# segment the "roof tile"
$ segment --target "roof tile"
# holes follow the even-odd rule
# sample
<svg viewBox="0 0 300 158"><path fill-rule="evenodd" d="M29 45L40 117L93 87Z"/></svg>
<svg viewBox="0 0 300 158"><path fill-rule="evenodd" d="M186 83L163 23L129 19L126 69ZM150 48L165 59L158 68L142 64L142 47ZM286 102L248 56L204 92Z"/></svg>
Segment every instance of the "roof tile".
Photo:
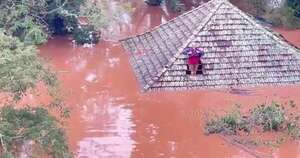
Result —
<svg viewBox="0 0 300 158"><path fill-rule="evenodd" d="M226 0L212 0L182 15L143 34L121 40L122 44L130 56L130 62L142 87L146 90L171 89L219 88L223 88L235 86L276 85L300 83L300 58L299 51L265 28L256 23L254 19L243 12ZM186 60L186 56L180 52L191 42L196 42L200 44L205 53L202 59L204 73L193 78L189 77L186 73L187 69Z"/></svg>

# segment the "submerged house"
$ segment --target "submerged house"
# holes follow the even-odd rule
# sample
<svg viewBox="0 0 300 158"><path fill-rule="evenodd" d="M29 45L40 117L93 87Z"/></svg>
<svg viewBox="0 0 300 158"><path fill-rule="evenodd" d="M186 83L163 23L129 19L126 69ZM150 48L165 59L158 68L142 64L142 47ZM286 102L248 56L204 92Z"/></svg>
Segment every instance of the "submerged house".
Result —
<svg viewBox="0 0 300 158"><path fill-rule="evenodd" d="M252 86L263 85L276 85L300 83L300 51L288 43L283 39L266 28L257 23L255 19L243 12L226 0L212 0L163 24L149 31L137 36L127 38L120 41L128 54L133 68L139 82L144 90L175 89L214 88L223 88ZM198 42L205 53L202 59L203 73L198 75L194 78L189 77L189 71L186 62L187 56L182 53L183 49L191 42Z"/></svg>

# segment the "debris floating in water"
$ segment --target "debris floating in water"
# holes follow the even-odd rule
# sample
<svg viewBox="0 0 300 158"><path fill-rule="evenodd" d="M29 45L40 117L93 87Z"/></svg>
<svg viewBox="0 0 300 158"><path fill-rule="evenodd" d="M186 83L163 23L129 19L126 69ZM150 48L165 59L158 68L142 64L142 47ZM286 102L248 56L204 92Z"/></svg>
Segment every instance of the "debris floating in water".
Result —
<svg viewBox="0 0 300 158"><path fill-rule="evenodd" d="M115 67L115 65L119 63L120 59L118 58L110 58L109 60L108 58L109 64L110 67Z"/></svg>
<svg viewBox="0 0 300 158"><path fill-rule="evenodd" d="M84 46L82 47L87 48L93 48L95 44L92 44L86 43L82 45Z"/></svg>

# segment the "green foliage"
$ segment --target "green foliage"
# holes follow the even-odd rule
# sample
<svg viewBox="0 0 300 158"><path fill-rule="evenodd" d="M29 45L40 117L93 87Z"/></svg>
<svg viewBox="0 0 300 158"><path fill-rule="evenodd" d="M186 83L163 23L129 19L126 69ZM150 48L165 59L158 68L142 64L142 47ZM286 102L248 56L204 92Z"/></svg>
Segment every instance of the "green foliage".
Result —
<svg viewBox="0 0 300 158"><path fill-rule="evenodd" d="M215 133L219 133L234 134L239 130L249 131L249 127L247 126L246 121L242 116L239 108L240 108L239 106L235 106L235 108L233 111L229 112L225 115L221 117L216 116L216 118L213 118L207 121L206 126L206 133L208 134Z"/></svg>
<svg viewBox="0 0 300 158"><path fill-rule="evenodd" d="M48 10L47 14L45 16L45 20L47 23L50 31L55 34L63 34L72 33L72 31L76 28L78 24L78 20L77 18L79 14L80 10L80 6L87 2L86 1L86 0L58 0L48 0L47 4L48 4L47 10Z"/></svg>
<svg viewBox="0 0 300 158"><path fill-rule="evenodd" d="M169 0L168 3L170 4L170 8L174 11L179 12L181 12L185 10L185 6L184 5L180 0Z"/></svg>
<svg viewBox="0 0 300 158"><path fill-rule="evenodd" d="M44 12L45 12L45 8L46 2L42 0L39 0L39 2L35 2L34 0L26 0L22 1L14 0L5 0L0 2L0 28L4 28L6 31L8 33L18 37L23 41L28 40L27 43L32 44L39 44L45 42L47 36L43 31L43 22L41 17L40 19L40 14Z"/></svg>
<svg viewBox="0 0 300 158"><path fill-rule="evenodd" d="M64 35L62 34L72 33L73 30L77 27L78 21L77 17L78 17L80 9L80 6L87 2L86 0L46 0L47 4L46 7L46 11L44 15L43 14L43 18L47 25L48 30L52 33L55 34L59 34Z"/></svg>
<svg viewBox="0 0 300 158"><path fill-rule="evenodd" d="M99 1L101 0L91 3L87 3L81 6L80 14L88 19L89 23L95 27L95 29L99 30L100 28L107 27L107 25L113 18L112 12L108 13L108 10L103 6L105 6L107 2L105 0Z"/></svg>
<svg viewBox="0 0 300 158"><path fill-rule="evenodd" d="M294 15L296 15L297 14L295 9L292 7L287 3L285 3L281 8L274 10L273 10L265 15L265 18L270 20L273 24L275 26L282 26L293 29L296 28L300 28L300 18Z"/></svg>
<svg viewBox="0 0 300 158"><path fill-rule="evenodd" d="M101 31L105 30L108 27L112 25L117 24L117 25L126 21L126 19L124 19L124 13L130 13L134 10L133 9L130 2L126 1L114 1L114 3L113 3L109 0L99 0L95 1L91 1L80 6L80 19L88 23L89 26L84 26L75 28L74 33L74 38L77 43L85 43L90 41L90 38L87 38L87 36L86 32L89 31L93 31L95 41L99 40L96 38L100 38ZM80 34L83 34L84 37L79 37ZM113 36L114 31L113 33L109 36Z"/></svg>
<svg viewBox="0 0 300 158"><path fill-rule="evenodd" d="M248 0L248 4L249 2L255 9L255 16L260 16L266 13L267 9L267 3L270 1L268 0Z"/></svg>
<svg viewBox="0 0 300 158"><path fill-rule="evenodd" d="M287 3L281 8L280 12L282 16L281 15L281 19L280 19L284 27L285 26L289 28L295 28L300 27L300 19L294 15L296 15L296 10L292 7L287 4Z"/></svg>
<svg viewBox="0 0 300 158"><path fill-rule="evenodd" d="M79 9L84 0L0 0L0 93L5 92L13 96L14 101L18 101L28 90L33 89L38 83L42 82L48 87L48 92L54 99L49 106L57 108L63 117L68 115L70 111L62 106L62 101L57 91L58 85L56 76L50 69L37 55L37 49L34 45L44 44L51 33L62 32L72 32L77 25L77 16L79 13ZM59 128L56 120L48 114L47 110L40 108L28 108L17 110L10 107L5 107L0 109L0 157L9 158L13 158L16 154L17 150L24 146L32 146L36 151L40 150L54 158L66 158L71 157L66 144L63 130ZM56 23L60 17L62 20L62 25L57 27ZM31 154L35 154L34 150ZM37 154L36 157L41 156Z"/></svg>
<svg viewBox="0 0 300 158"><path fill-rule="evenodd" d="M291 7L294 11L294 15L299 18L300 18L300 1L298 0L287 0L286 3L287 6Z"/></svg>
<svg viewBox="0 0 300 158"><path fill-rule="evenodd" d="M44 43L47 39L48 35L52 33L58 34L62 34L71 32L77 25L77 17L79 14L80 7L86 0L21 0L4 0L0 2L0 28L4 28L7 33L20 38L20 40L25 42L28 44L39 44Z"/></svg>
<svg viewBox="0 0 300 158"><path fill-rule="evenodd" d="M222 116L215 116L207 120L205 130L207 134L219 134L239 136L243 135L242 132L245 132L248 136L252 133L257 134L263 132L275 132L280 136L274 141L261 142L264 144L273 144L278 145L283 143L287 138L300 139L300 127L299 123L300 117L297 113L297 108L294 102L291 101L289 104L285 105L285 109L282 105L274 102L270 104L262 104L250 109L248 113L243 114L238 107ZM257 142L252 140L244 140L241 136L241 140L235 140L246 143Z"/></svg>
<svg viewBox="0 0 300 158"><path fill-rule="evenodd" d="M251 116L250 120L251 118L257 126L258 125L262 126L264 130L268 131L275 130L279 130L280 127L282 127L285 120L283 107L276 103L272 103L272 104L268 106L264 104L261 105L254 108L251 112Z"/></svg>
<svg viewBox="0 0 300 158"><path fill-rule="evenodd" d="M207 129L207 133L219 133L224 132L229 134L233 134L236 133L236 132L239 122L241 122L240 112L234 111L229 113L223 117L217 117L214 119L209 120L206 125L207 126L206 131Z"/></svg>
<svg viewBox="0 0 300 158"><path fill-rule="evenodd" d="M37 83L41 81L45 83L46 85L51 86L56 86L57 83L55 75L49 70L37 56L37 49L33 46L29 45L29 46L21 42L16 38L5 34L3 30L0 30L0 87L0 91L4 92L8 92L13 95L15 100L20 99L23 94L30 88L34 88Z"/></svg>
<svg viewBox="0 0 300 158"><path fill-rule="evenodd" d="M95 30L99 31L103 28L104 28L108 27L110 23L117 22L121 22L124 14L124 12L129 13L133 10L129 2L123 2L125 1L118 2L112 6L112 2L108 0L99 0L95 1L83 4L80 8L80 14L82 17L86 17L90 25L94 26Z"/></svg>
<svg viewBox="0 0 300 158"><path fill-rule="evenodd" d="M292 138L297 139L295 138L300 138L300 130L294 122L290 122L287 124L288 136L289 134Z"/></svg>
<svg viewBox="0 0 300 158"><path fill-rule="evenodd" d="M75 30L73 34L73 38L76 42L76 43L80 44L91 43L96 43L98 42L100 37L96 32L93 26L85 26L83 27L79 27L76 29Z"/></svg>
<svg viewBox="0 0 300 158"><path fill-rule="evenodd" d="M271 131L273 130L278 131L278 130L283 128L284 124L286 126L285 113L282 106L276 103L272 103L271 105L267 105L263 104L256 107L251 110L250 111L250 115L248 116L245 115L243 117L239 109L236 109L232 111L221 117L216 117L215 119L211 119L207 121L206 128L207 133L218 133L235 134L238 130L242 130L248 132L255 126L257 127L261 127L266 131Z"/></svg>
<svg viewBox="0 0 300 158"><path fill-rule="evenodd" d="M123 15L123 11L128 8L128 3L123 2L113 7L111 5L111 1L107 0L89 1L85 0L18 0L4 0L0 2L0 28L3 28L7 33L17 37L27 44L33 44L35 45L44 43L47 39L47 38L53 34L63 35L72 33L78 27L79 21L79 17L83 16L88 18L89 24L93 26L98 32L103 28L107 27L109 23L118 21Z"/></svg>
<svg viewBox="0 0 300 158"><path fill-rule="evenodd" d="M13 154L10 152L4 152L1 156L0 154L1 158L14 158Z"/></svg>
<svg viewBox="0 0 300 158"><path fill-rule="evenodd" d="M15 27L10 28L10 32L15 36L20 38L25 44L32 45L38 45L46 42L48 37L48 36L43 30L41 26L35 23L34 22L32 18L26 17L22 23L17 23L13 26Z"/></svg>
<svg viewBox="0 0 300 158"><path fill-rule="evenodd" d="M35 151L42 150L46 154L50 155L54 158L65 158L72 157L67 146L66 141L65 135L63 130L60 126L57 120L48 113L48 111L42 108L32 108L28 107L21 109L15 109L11 106L7 106L0 109L0 130L1 146L4 152L0 157L12 157L12 155L16 155L17 149L28 142L32 142L30 144L32 151L30 154L35 154ZM35 155L28 155L33 156Z"/></svg>
<svg viewBox="0 0 300 158"><path fill-rule="evenodd" d="M268 5L269 1L267 0L247 0L250 7L251 5L252 7L252 12L254 16L263 18L272 23L274 26L281 27L281 26L289 28L299 28L300 26L300 1L296 0L286 0L285 3L278 8L273 8L269 6Z"/></svg>

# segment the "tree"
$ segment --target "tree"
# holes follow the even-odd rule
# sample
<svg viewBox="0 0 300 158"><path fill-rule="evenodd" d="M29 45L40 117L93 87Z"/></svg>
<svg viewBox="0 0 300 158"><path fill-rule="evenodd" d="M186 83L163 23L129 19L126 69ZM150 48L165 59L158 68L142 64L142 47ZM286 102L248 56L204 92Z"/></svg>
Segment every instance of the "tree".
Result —
<svg viewBox="0 0 300 158"><path fill-rule="evenodd" d="M96 43L98 42L100 37L103 30L110 26L114 24L119 24L123 22L124 18L124 12L125 12L129 13L133 11L133 9L128 1L124 0L117 1L117 5L111 5L111 1L109 0L94 0L96 1L91 1L83 4L80 8L80 19L84 21L85 25L79 26L75 28L73 34L73 38L78 44L91 43ZM113 36L113 34L109 35Z"/></svg>
<svg viewBox="0 0 300 158"><path fill-rule="evenodd" d="M264 14L265 14L267 10L267 5L268 7L267 3L270 1L266 0L247 0L249 4L253 6L255 11L255 16L259 16L260 17Z"/></svg>
<svg viewBox="0 0 300 158"><path fill-rule="evenodd" d="M27 107L20 109L16 109L11 106L5 106L0 109L0 157L5 158L12 158L17 157L22 147L25 147L26 153L25 151L26 157L39 157L50 156L54 158L71 158L72 156L70 152L66 143L65 133L62 128L60 123L43 108L35 108Z"/></svg>
<svg viewBox="0 0 300 158"><path fill-rule="evenodd" d="M45 20L49 26L49 29L52 33L57 34L62 34L72 33L73 30L77 27L78 23L78 18L80 11L80 7L86 3L88 2L85 0L48 0L47 3L48 7L47 8L47 13L45 16Z"/></svg>
<svg viewBox="0 0 300 158"><path fill-rule="evenodd" d="M54 34L63 34L70 33L77 25L77 17L79 13L80 4L81 6L86 0L4 0L0 2L0 28L6 29L6 32L14 36L19 37L21 41L24 41L29 44L39 44L44 43L49 35Z"/></svg>
<svg viewBox="0 0 300 158"><path fill-rule="evenodd" d="M17 38L6 34L4 30L0 30L0 92L7 92L11 94L15 100L19 100L26 92L29 88L34 88L38 82L42 82L48 86L53 87L57 85L57 81L54 73L50 69L49 67L45 65L42 61L37 55L37 51L36 47L31 45L27 45L23 43Z"/></svg>
<svg viewBox="0 0 300 158"><path fill-rule="evenodd" d="M287 0L287 5L293 9L294 11L294 15L299 18L300 18L300 1L298 0Z"/></svg>
<svg viewBox="0 0 300 158"><path fill-rule="evenodd" d="M46 9L44 6L46 3L42 0L36 3L35 4L33 0L20 1L14 0L5 0L0 2L0 28L2 28L6 30L6 32L10 34L18 37L23 41L27 40L27 43L34 44L39 44L45 42L47 35L42 31L43 27L42 22L43 24L43 21L40 14L46 11Z"/></svg>
<svg viewBox="0 0 300 158"><path fill-rule="evenodd" d="M52 33L70 33L77 24L77 20L80 4L85 0L0 0L0 93L6 93L12 95L13 101L9 102L9 106L0 105L0 157L7 158L12 158L17 155L20 149L25 146L30 147L29 156L33 156L48 155L55 158L66 158L71 157L61 125L56 119L49 114L47 109L54 107L59 111L62 117L68 116L68 109L63 106L60 96L56 90L58 84L55 73L37 56L37 49L35 45L44 43ZM52 96L52 100L47 108L31 108L29 106L21 109L15 109L15 103L21 99L30 89L34 89L38 83L42 83L47 86L49 94ZM56 29L56 25L59 20L60 17L63 25Z"/></svg>
<svg viewBox="0 0 300 158"><path fill-rule="evenodd" d="M97 31L98 31L103 28L106 28L110 23L114 22L118 22L122 19L124 12L131 12L134 10L133 9L129 3L123 0L121 0L118 4L118 5L112 7L110 1L108 0L96 0L96 1L85 3L80 7L80 16L85 17L86 17L89 23L94 26Z"/></svg>
<svg viewBox="0 0 300 158"><path fill-rule="evenodd" d="M168 3L170 7L173 11L180 12L184 11L185 10L185 6L182 1L178 0L168 0Z"/></svg>

